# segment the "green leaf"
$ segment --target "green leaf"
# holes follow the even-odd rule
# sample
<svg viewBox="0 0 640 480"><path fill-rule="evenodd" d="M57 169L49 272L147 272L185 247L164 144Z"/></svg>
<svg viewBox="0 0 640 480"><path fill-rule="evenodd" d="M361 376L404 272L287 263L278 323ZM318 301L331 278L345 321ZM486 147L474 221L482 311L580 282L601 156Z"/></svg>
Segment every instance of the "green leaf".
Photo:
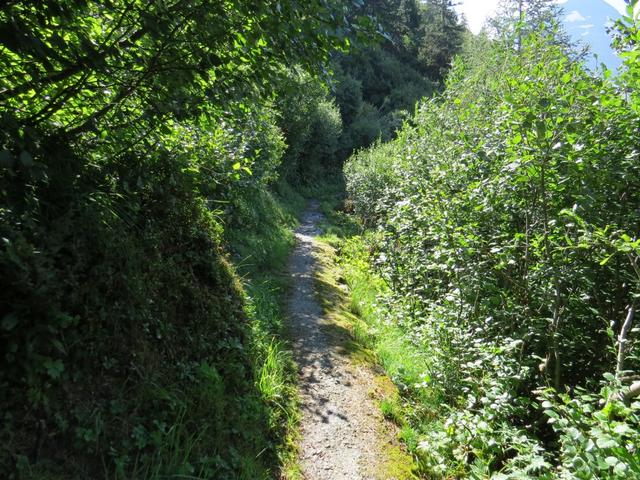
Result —
<svg viewBox="0 0 640 480"><path fill-rule="evenodd" d="M34 162L33 158L30 153L25 150L23 151L22 151L19 158L21 163L24 167L29 168L33 166Z"/></svg>
<svg viewBox="0 0 640 480"><path fill-rule="evenodd" d="M600 266L603 266L607 264L612 257L614 257L615 253L613 253L606 257L602 260L599 262Z"/></svg>
<svg viewBox="0 0 640 480"><path fill-rule="evenodd" d="M58 339L54 339L56 338L52 339L52 343L56 349L60 352L64 354L66 354L66 350L62 342Z"/></svg>
<svg viewBox="0 0 640 480"><path fill-rule="evenodd" d="M624 463L620 461L615 465L614 470L614 474L621 476L625 474L627 471L629 467Z"/></svg>
<svg viewBox="0 0 640 480"><path fill-rule="evenodd" d="M65 368L63 362L60 360L47 359L43 365L47 372L49 376L53 379L58 379L61 375Z"/></svg>
<svg viewBox="0 0 640 480"><path fill-rule="evenodd" d="M626 424L627 423L623 423L618 425L614 428L614 432L619 435L624 435L633 433L633 429Z"/></svg>
<svg viewBox="0 0 640 480"><path fill-rule="evenodd" d="M596 444L599 448L604 449L614 448L618 446L617 442L611 438L607 436L603 436L596 439Z"/></svg>
<svg viewBox="0 0 640 480"><path fill-rule="evenodd" d="M0 167L5 168L12 168L14 163L14 160L13 156L10 151L6 150L2 150L1 152L0 150Z"/></svg>
<svg viewBox="0 0 640 480"><path fill-rule="evenodd" d="M9 331L11 330L18 324L19 320L17 316L13 313L4 316L0 324L4 330Z"/></svg>

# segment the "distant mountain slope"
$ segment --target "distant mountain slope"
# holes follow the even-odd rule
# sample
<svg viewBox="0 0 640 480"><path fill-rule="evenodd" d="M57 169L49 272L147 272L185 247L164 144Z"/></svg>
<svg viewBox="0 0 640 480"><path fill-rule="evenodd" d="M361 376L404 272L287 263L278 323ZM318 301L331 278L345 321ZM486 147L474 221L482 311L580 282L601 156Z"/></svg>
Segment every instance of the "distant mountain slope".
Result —
<svg viewBox="0 0 640 480"><path fill-rule="evenodd" d="M561 5L565 9L564 24L568 32L574 40L579 40L591 46L592 53L597 55L597 61L593 56L589 64L594 67L604 62L609 68L615 70L621 65L621 60L613 51L611 47L611 38L607 31L607 26L621 16L617 10L603 0L568 0Z"/></svg>

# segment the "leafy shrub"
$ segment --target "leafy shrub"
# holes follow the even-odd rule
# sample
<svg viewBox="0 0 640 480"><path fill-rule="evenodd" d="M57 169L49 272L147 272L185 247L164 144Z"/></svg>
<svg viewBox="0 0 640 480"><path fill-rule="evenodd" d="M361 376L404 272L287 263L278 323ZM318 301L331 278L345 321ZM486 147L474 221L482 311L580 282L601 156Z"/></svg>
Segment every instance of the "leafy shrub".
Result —
<svg viewBox="0 0 640 480"><path fill-rule="evenodd" d="M558 477L563 479L576 478L584 479L595 478L635 478L640 476L639 448L640 442L640 402L634 401L629 404L613 399L621 387L611 373L605 375L606 380L601 391L595 394L578 388L573 395L561 394L557 396L551 390L541 390L540 395L545 413L556 434L560 445L560 464L557 470Z"/></svg>
<svg viewBox="0 0 640 480"><path fill-rule="evenodd" d="M337 151L339 138L342 130L342 120L338 109L333 102L327 100L318 103L312 115L308 120L311 126L312 132L311 140L306 150L306 160L300 169L300 176L308 183L313 180L322 178L327 172L338 170L339 166L338 160L334 157Z"/></svg>
<svg viewBox="0 0 640 480"><path fill-rule="evenodd" d="M545 37L531 36L519 52L497 44L483 54L483 62L456 62L441 98L424 102L415 117L390 145L378 145L352 156L345 168L350 202L364 223L377 229L371 261L392 291L386 300L388 320L403 330L412 343L430 354L423 371L424 382L408 383L405 393L414 410L411 426L417 433L417 454L431 475L521 478L580 475L619 475L636 467L628 458L634 451L620 448L638 423L632 406L619 419L593 414L596 398L581 398L578 387L591 390L616 361L611 341L638 295L637 255L638 193L638 113L633 102L625 100L624 90L635 86L592 76ZM554 415L574 419L549 425L534 391L544 385L569 394L547 409ZM583 455L587 447L576 440L576 431L586 439L617 429L616 445ZM636 342L631 338L623 369L636 372L639 367Z"/></svg>
<svg viewBox="0 0 640 480"><path fill-rule="evenodd" d="M293 70L290 74L283 93L277 104L280 114L279 124L286 138L287 148L280 169L283 179L296 186L308 185L322 178L326 170L338 170L339 166L336 154L342 129L342 118L338 109L330 98L328 88L317 79Z"/></svg>
<svg viewBox="0 0 640 480"><path fill-rule="evenodd" d="M356 153L345 166L346 186L349 193L350 204L356 214L365 221L367 225L375 224L383 208L382 204L389 194L388 187L395 185L398 181L397 176L403 165L397 161L401 155L397 155L398 142L380 143L373 146L371 150Z"/></svg>
<svg viewBox="0 0 640 480"><path fill-rule="evenodd" d="M348 125L355 121L361 110L363 105L362 88L362 82L356 79L349 74L344 72L338 63L334 73L333 82L333 89L334 97L339 108L343 122Z"/></svg>
<svg viewBox="0 0 640 480"><path fill-rule="evenodd" d="M2 290L3 317L2 342L6 367L2 369L3 443L1 465L7 475L17 467L25 476L39 459L46 459L37 466L71 476L97 476L105 468L121 477L179 474L215 475L220 478L232 478L241 467L243 455L254 456L252 441L268 435L263 403L253 391L252 361L243 346L249 342L242 306L242 290L222 250L221 225L199 192L216 188L217 182L236 174L232 166L225 167L236 140L226 132L202 135L203 141L196 142L192 131L176 124L163 149L138 155L129 152L116 163L97 163L86 171L79 153L57 150L64 160L51 156L52 144L43 142L41 151L31 147L36 162L49 165L46 179L35 180L20 204L14 200L3 212L2 235L5 241L0 260L3 278L7 283ZM4 181L30 173L23 165L8 171ZM247 434L246 439L232 439L239 424ZM79 178L63 184L62 175ZM67 198L64 209L57 198Z"/></svg>

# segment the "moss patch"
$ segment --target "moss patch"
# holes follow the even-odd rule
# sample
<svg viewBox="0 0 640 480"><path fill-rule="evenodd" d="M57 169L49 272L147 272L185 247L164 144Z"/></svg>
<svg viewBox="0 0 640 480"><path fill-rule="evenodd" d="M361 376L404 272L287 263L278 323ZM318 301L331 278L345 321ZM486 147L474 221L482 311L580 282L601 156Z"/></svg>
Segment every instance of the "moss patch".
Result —
<svg viewBox="0 0 640 480"><path fill-rule="evenodd" d="M417 478L414 472L416 468L413 459L405 450L397 439L399 435L399 427L404 424L398 389L380 366L375 352L367 346L369 335L366 324L353 310L341 266L336 261L336 249L327 241L320 240L316 254L320 267L316 273L316 293L325 313L323 327L328 334L333 336L338 346L355 364L366 365L377 373L369 393L380 407L386 419L391 421L380 424L384 434L382 438L391 439L379 445L382 456L377 476L381 480L400 480Z"/></svg>

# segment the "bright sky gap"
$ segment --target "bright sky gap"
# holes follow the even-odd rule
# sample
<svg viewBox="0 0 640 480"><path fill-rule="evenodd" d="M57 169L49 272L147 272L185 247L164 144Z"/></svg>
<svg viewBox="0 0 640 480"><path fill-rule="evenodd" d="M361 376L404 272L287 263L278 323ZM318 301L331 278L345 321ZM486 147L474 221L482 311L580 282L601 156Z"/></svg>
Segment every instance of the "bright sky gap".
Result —
<svg viewBox="0 0 640 480"><path fill-rule="evenodd" d="M459 12L464 14L467 20L470 29L475 33L479 32L487 19L496 12L500 0L462 0L460 5L457 8ZM625 14L626 6L624 0L604 0L610 5L616 9L621 14ZM566 3L566 0L558 0L557 3L561 4Z"/></svg>

